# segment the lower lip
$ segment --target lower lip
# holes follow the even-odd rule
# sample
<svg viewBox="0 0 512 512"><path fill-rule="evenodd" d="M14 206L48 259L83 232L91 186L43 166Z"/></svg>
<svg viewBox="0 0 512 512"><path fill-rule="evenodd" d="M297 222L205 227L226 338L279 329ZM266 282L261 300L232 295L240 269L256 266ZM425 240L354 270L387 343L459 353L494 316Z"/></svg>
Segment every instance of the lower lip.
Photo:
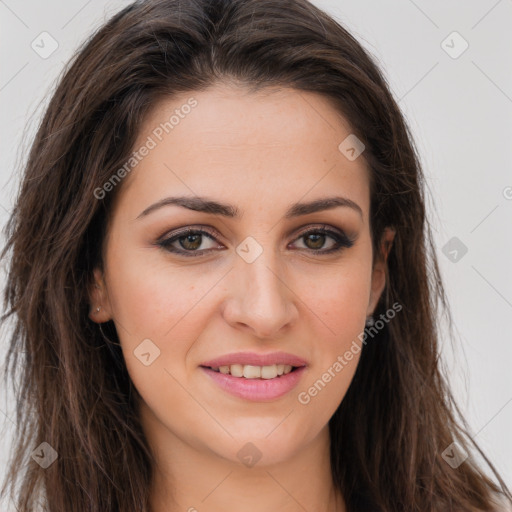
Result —
<svg viewBox="0 0 512 512"><path fill-rule="evenodd" d="M258 401L270 401L282 397L296 387L306 368L307 367L303 366L296 369L287 374L271 379L247 379L243 377L236 377L218 372L206 367L200 367L217 384L224 390L233 395L247 400Z"/></svg>

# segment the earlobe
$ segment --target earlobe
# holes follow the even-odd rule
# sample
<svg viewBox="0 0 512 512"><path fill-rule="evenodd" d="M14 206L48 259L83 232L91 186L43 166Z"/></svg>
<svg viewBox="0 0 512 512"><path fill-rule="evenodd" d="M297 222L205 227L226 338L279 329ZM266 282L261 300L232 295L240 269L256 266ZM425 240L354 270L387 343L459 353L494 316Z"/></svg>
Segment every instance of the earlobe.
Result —
<svg viewBox="0 0 512 512"><path fill-rule="evenodd" d="M96 323L103 323L108 321L111 319L110 308L107 291L102 272L99 268L95 268L93 272L93 281L89 287L90 309L89 314L89 318Z"/></svg>

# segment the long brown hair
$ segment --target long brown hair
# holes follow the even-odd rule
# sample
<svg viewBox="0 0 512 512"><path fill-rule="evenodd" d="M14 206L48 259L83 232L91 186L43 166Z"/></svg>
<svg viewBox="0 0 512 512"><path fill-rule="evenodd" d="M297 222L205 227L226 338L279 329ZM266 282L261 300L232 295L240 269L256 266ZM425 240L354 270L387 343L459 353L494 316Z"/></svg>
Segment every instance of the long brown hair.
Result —
<svg viewBox="0 0 512 512"><path fill-rule="evenodd" d="M375 313L376 318L396 302L404 306L397 319L387 323L363 349L354 379L330 423L332 474L350 512L366 510L404 511L491 510L496 496L512 500L512 496L500 476L471 437L439 367L437 319L448 310L425 211L424 179L411 133L374 60L342 26L306 0L137 0L114 16L85 43L64 72L45 113L27 159L16 205L6 228L7 242L1 257L9 259L3 325L13 324L6 367L17 393L17 435L8 476L2 491L10 489L19 512L31 512L41 499L50 512L146 511L154 461L142 430L136 408L138 394L127 373L112 321L102 327L113 343L108 343L88 316L92 268L101 263L103 243L114 198L123 184L98 199L95 194L129 158L144 116L159 99L181 92L202 90L224 79L256 91L271 85L315 92L329 99L351 125L352 132L365 144L364 156L371 172L371 227L374 255L385 226L394 226L397 235L388 258L388 282ZM469 453L477 449L499 481L501 490L471 457L454 470L441 455L455 440ZM43 441L58 452L58 461L43 470L29 455Z"/></svg>

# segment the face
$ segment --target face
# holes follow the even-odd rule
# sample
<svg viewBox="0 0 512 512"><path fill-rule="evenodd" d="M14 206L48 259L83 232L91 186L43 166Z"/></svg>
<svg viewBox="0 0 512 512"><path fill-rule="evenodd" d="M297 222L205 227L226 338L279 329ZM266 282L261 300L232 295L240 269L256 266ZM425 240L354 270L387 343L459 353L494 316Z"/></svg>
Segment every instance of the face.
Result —
<svg viewBox="0 0 512 512"><path fill-rule="evenodd" d="M353 160L337 148L351 132L347 121L320 95L287 89L250 93L238 88L219 85L202 92L187 94L157 103L145 120L134 148L151 147L123 180L118 191L105 246L103 270L95 269L97 286L91 290L92 311L101 304L101 311L90 315L97 323L114 319L130 377L142 398L141 415L149 437L168 446L184 445L237 462L251 443L259 449L260 465L285 460L326 434L328 422L344 397L359 361L360 334L384 287L384 266L378 261L373 269L369 224L369 177L363 155ZM203 212L204 201L213 201L225 206L212 205ZM184 206L170 200L177 197L189 199Z"/></svg>

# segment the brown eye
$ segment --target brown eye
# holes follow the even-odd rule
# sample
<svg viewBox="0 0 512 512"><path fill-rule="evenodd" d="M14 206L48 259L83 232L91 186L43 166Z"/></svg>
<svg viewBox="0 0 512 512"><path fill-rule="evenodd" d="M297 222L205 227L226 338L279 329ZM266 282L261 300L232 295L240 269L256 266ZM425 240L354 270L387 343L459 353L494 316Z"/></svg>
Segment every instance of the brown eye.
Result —
<svg viewBox="0 0 512 512"><path fill-rule="evenodd" d="M169 252L188 257L189 256L194 257L199 256L216 249L212 247L200 248L206 240L216 241L214 233L204 229L196 229L189 228L174 233L156 242L156 244ZM324 227L319 227L309 230L301 235L295 240L302 240L306 250L321 255L337 252L352 246L354 242L342 232L338 232ZM331 246L326 249L322 249L326 243L328 239L331 239Z"/></svg>
<svg viewBox="0 0 512 512"><path fill-rule="evenodd" d="M326 235L322 234L309 234L304 237L305 239L305 244L311 249L321 249L325 243L326 237L327 239Z"/></svg>
<svg viewBox="0 0 512 512"><path fill-rule="evenodd" d="M155 244L170 252L186 256L199 256L213 249L209 247L199 249L204 243L206 238L207 239L215 241L214 235L204 229L193 229L189 228L162 239ZM175 246L179 243L179 247Z"/></svg>
<svg viewBox="0 0 512 512"><path fill-rule="evenodd" d="M202 240L202 234L190 234L183 237L177 238L180 244L184 249L189 250L195 250L199 248L201 244Z"/></svg>
<svg viewBox="0 0 512 512"><path fill-rule="evenodd" d="M305 247L313 252L320 254L326 254L342 250L344 248L350 248L354 244L354 240L352 240L343 233L331 230L324 227L312 229L302 234L297 240L303 239ZM322 249L328 239L334 240L334 245L333 243L329 249Z"/></svg>

